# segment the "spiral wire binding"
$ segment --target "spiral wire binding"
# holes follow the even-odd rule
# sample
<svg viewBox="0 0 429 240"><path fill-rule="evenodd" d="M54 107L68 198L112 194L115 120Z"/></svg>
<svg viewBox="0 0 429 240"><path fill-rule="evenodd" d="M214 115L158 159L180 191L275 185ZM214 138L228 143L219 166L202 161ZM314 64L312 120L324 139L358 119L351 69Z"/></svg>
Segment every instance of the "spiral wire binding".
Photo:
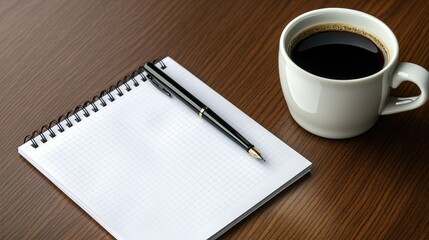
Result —
<svg viewBox="0 0 429 240"><path fill-rule="evenodd" d="M144 70L143 65L133 71L132 73L125 76L107 89L103 90L97 95L96 95L90 100L85 101L82 105L77 106L73 109L53 120L48 124L43 126L38 130L33 131L30 135L25 136L24 143L31 141L31 146L36 149L39 145L35 139L39 135L41 143L46 143L48 140L45 135L45 132L48 131L51 138L55 138L57 135L53 129L56 125L58 132L62 133L66 130L61 123L62 121L66 121L65 125L69 128L73 127L73 124L69 118L74 117L75 124L82 121L82 117L78 113L79 111L83 110L83 116L87 118L91 115L90 110L94 113L98 112L101 109L94 103L99 100L102 107L107 107L107 102L103 98L106 94L109 101L112 102L116 100L112 93L116 90L118 97L122 97L125 93L119 88L124 85L127 92L133 90L128 83L129 80L132 80L135 87L137 87L141 84L134 78L139 75L144 83L149 79L143 74ZM159 63L162 70L163 69L168 68L162 60L154 60L153 63ZM88 109L91 105L91 107L88 111Z"/></svg>

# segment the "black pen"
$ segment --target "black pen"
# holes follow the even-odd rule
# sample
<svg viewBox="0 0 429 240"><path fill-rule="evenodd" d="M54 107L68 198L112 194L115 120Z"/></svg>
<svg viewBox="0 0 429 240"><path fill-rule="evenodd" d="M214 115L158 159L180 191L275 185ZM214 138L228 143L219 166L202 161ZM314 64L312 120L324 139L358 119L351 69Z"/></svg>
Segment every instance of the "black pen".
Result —
<svg viewBox="0 0 429 240"><path fill-rule="evenodd" d="M153 63L149 62L144 65L144 68L151 77L149 78L152 83L159 89L169 96L171 96L170 92L171 92L191 108L198 113L200 117L207 120L225 134L247 151L250 155L258 159L266 161L262 157L261 153L254 146L232 127L214 112L194 96L176 82L161 70L156 67Z"/></svg>

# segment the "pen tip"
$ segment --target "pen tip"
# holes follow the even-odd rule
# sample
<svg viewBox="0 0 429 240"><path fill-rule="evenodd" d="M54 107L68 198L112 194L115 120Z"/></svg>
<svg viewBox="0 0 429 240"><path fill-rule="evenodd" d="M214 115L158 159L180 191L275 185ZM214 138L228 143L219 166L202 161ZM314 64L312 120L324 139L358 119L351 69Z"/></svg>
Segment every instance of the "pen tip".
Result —
<svg viewBox="0 0 429 240"><path fill-rule="evenodd" d="M259 159L265 162L265 160L262 156L262 155L258 149L254 147L253 147L249 149L248 152L249 154L255 158Z"/></svg>

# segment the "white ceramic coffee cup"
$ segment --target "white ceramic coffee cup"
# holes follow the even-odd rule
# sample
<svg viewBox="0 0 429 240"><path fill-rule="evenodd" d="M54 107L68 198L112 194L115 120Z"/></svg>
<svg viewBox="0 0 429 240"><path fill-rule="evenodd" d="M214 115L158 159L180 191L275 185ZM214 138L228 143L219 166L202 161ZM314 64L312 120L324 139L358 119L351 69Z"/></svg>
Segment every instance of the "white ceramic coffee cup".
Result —
<svg viewBox="0 0 429 240"><path fill-rule="evenodd" d="M346 138L358 135L366 131L374 125L380 115L396 113L418 108L428 100L429 88L429 71L413 63L398 63L398 42L390 28L378 19L365 13L355 10L339 8L324 8L304 13L293 20L287 25L281 34L279 52L279 71L282 88L290 113L298 124L313 134L329 138ZM384 68L375 74L363 78L348 80L335 80L317 76L306 71L295 64L290 57L288 46L294 37L304 30L313 26L327 23L337 23L349 25L362 29L381 40L387 49L388 61ZM395 88L404 81L411 81L419 87L421 92L419 96L400 98L389 96L390 88Z"/></svg>

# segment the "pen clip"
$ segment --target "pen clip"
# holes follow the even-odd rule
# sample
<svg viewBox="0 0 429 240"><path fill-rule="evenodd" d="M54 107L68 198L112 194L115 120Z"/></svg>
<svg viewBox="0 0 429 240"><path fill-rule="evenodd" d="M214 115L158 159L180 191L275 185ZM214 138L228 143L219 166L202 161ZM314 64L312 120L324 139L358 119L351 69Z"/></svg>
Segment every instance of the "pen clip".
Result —
<svg viewBox="0 0 429 240"><path fill-rule="evenodd" d="M165 87L161 86L163 85L161 84L156 80L154 79L156 78L149 74L147 76L150 82L159 90L169 97L171 97L171 93L166 90Z"/></svg>

